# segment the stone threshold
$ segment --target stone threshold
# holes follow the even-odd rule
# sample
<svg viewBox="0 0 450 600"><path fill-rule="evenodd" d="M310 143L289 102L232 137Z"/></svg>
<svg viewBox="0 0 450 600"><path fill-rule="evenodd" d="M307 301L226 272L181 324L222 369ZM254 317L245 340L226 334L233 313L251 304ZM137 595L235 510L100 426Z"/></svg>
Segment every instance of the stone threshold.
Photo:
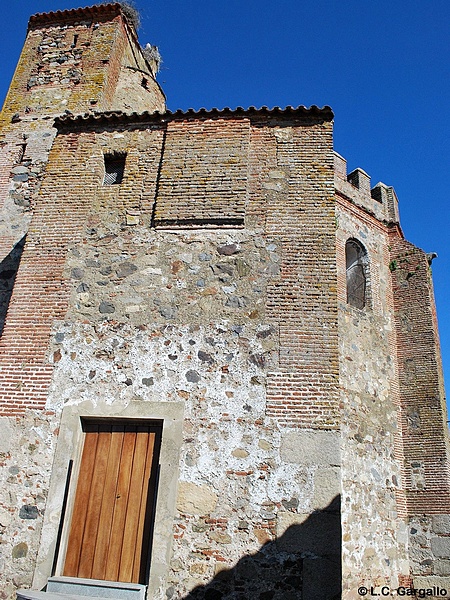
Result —
<svg viewBox="0 0 450 600"><path fill-rule="evenodd" d="M146 586L141 584L131 583L115 582L100 580L66 577L51 577L48 581L46 591L22 590L18 590L17 595L17 600L85 600L89 598L100 600L108 600L112 599L121 600L145 600L146 592Z"/></svg>

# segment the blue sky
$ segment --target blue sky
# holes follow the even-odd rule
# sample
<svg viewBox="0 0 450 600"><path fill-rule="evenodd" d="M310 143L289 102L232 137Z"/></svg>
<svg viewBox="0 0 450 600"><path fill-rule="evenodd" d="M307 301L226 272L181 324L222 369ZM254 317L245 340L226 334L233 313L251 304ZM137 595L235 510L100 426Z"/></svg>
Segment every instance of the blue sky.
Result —
<svg viewBox="0 0 450 600"><path fill-rule="evenodd" d="M136 0L144 21L139 32L142 45L148 42L159 46L164 61L158 79L166 93L170 109L249 106L330 105L335 113L335 149L347 159L349 172L359 166L371 176L373 186L379 181L394 186L399 198L402 228L407 239L428 252L437 252L438 256L432 266L447 389L450 381L450 312L446 303L450 292L450 209L448 182L450 159L450 122L447 113L450 97L450 2L443 0L418 1L380 0L303 0L230 0L221 3L204 0ZM0 28L0 96L4 97L24 40L28 18L31 14L81 6L89 3L63 0L23 0L11 10L4 10Z"/></svg>

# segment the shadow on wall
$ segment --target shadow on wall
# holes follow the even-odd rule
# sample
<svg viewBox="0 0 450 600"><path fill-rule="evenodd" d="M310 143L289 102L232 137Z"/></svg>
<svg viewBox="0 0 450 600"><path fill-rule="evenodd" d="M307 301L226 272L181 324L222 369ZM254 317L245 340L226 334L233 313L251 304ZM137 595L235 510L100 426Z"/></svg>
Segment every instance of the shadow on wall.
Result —
<svg viewBox="0 0 450 600"><path fill-rule="evenodd" d="M26 236L24 236L14 247L11 251L0 263L0 337L3 331L7 312L13 289L22 254L25 243Z"/></svg>
<svg viewBox="0 0 450 600"><path fill-rule="evenodd" d="M256 554L244 556L233 568L222 571L208 584L196 587L183 600L338 600L341 596L341 547L340 496L336 496L326 509L310 514L303 523L290 525L282 535L274 541L266 543ZM169 590L167 596L171 598Z"/></svg>

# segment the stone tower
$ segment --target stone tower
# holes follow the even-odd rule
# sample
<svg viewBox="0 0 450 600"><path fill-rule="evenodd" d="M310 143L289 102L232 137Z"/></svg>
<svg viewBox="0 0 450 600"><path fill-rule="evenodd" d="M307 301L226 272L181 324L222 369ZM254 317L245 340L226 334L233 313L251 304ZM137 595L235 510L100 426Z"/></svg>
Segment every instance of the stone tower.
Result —
<svg viewBox="0 0 450 600"><path fill-rule="evenodd" d="M24 50L2 113L2 236L5 321L0 342L0 464L5 483L0 489L1 578L4 598L21 598L49 600L75 596L166 599L255 598L262 600L356 598L361 585L378 594L414 587L449 590L450 486L445 404L429 257L403 238L394 188L379 183L371 188L369 176L359 168L347 175L345 160L333 151L331 108L310 108L165 111L163 95L119 3L32 16Z"/></svg>
<svg viewBox="0 0 450 600"><path fill-rule="evenodd" d="M65 113L91 113L99 111L118 110L127 112L147 110L165 112L165 97L156 80L151 66L143 54L133 26L122 13L120 4L109 4L74 10L33 15L30 19L25 43L1 113L0 122L2 128L1 151L1 192L4 203L1 224L2 244L1 248L2 256L6 256L17 242L25 235L32 213L32 209L55 133L53 123L55 116Z"/></svg>

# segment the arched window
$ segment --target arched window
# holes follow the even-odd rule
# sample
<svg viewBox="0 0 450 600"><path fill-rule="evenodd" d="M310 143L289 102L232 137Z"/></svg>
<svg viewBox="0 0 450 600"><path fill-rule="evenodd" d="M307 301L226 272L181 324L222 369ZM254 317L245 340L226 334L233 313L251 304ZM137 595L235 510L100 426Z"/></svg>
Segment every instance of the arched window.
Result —
<svg viewBox="0 0 450 600"><path fill-rule="evenodd" d="M366 250L357 240L349 239L346 243L346 273L347 295L347 303L357 308L361 309L365 307L367 302L367 267L368 259Z"/></svg>

